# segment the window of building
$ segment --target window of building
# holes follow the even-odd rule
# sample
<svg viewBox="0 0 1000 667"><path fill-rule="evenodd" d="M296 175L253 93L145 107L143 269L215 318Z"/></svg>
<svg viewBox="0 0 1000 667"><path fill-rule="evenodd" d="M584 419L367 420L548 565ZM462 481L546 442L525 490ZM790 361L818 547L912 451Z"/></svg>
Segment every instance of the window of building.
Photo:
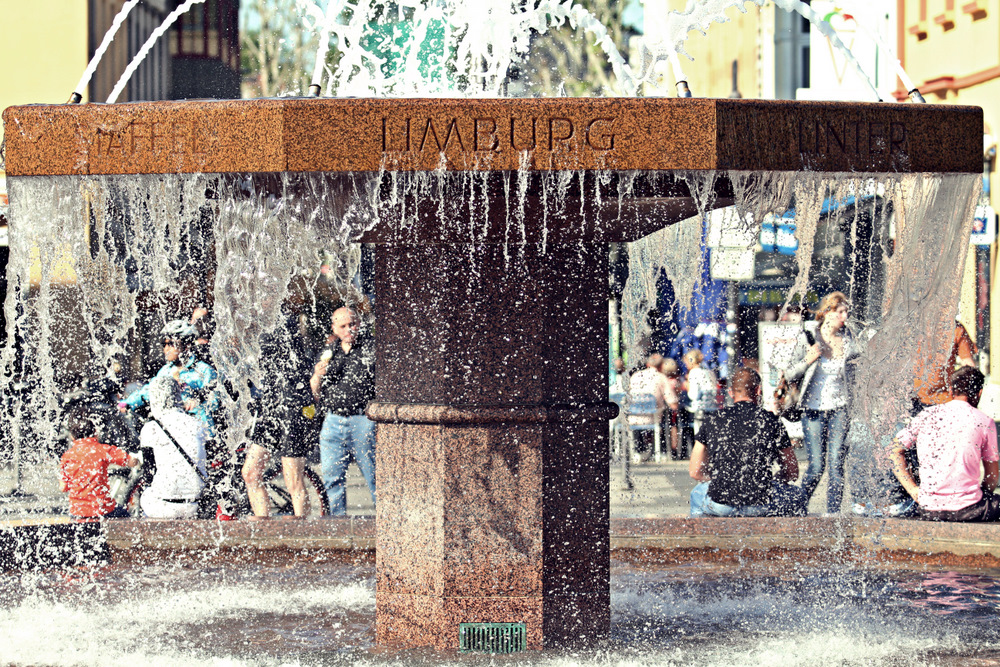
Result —
<svg viewBox="0 0 1000 667"><path fill-rule="evenodd" d="M238 0L207 0L202 4L195 5L181 17L171 39L171 54L175 56L190 57L201 57L221 60L232 69L239 69L238 16ZM175 0L175 4L179 4L179 0Z"/></svg>

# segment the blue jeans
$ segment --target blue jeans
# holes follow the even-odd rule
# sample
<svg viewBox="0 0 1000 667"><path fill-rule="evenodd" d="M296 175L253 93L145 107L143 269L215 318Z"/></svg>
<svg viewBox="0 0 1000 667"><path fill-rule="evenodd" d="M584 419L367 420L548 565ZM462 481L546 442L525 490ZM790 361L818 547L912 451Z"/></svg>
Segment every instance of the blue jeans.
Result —
<svg viewBox="0 0 1000 667"><path fill-rule="evenodd" d="M745 506L737 507L715 502L707 496L710 482L701 482L692 489L690 496L690 516L695 517L705 516L728 517L748 517L804 515L804 499L799 488L774 480L772 484L772 495L771 502L766 505Z"/></svg>
<svg viewBox="0 0 1000 667"><path fill-rule="evenodd" d="M844 472L847 454L847 433L849 424L846 407L833 410L805 410L802 419L804 438L804 444L808 454L808 467L802 482L807 504L815 491L824 472L828 455L830 465L827 501L827 513L839 513L844 489Z"/></svg>
<svg viewBox="0 0 1000 667"><path fill-rule="evenodd" d="M346 514L346 495L345 488L347 468L352 456L356 462L367 484L374 503L376 496L375 461L375 424L363 415L345 417L327 412L320 434L320 453L321 473L332 516L341 516Z"/></svg>

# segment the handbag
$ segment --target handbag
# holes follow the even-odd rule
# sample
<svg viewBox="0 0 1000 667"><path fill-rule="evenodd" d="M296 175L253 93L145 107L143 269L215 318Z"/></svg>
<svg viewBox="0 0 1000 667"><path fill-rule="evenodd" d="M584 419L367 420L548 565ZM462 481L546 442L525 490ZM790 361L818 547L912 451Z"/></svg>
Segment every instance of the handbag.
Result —
<svg viewBox="0 0 1000 667"><path fill-rule="evenodd" d="M798 405L798 396L799 394L798 383L790 382L786 379L783 376L774 392L774 398L778 416L790 422L797 422L801 421L803 415L803 411Z"/></svg>

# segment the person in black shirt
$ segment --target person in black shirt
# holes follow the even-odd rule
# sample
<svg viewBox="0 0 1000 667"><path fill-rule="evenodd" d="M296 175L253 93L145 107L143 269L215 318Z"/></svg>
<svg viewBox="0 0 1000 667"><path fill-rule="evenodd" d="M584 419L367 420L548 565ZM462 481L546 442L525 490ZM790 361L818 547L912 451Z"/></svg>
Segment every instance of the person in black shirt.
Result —
<svg viewBox="0 0 1000 667"><path fill-rule="evenodd" d="M691 516L767 516L804 514L805 505L800 489L786 483L798 479L798 465L788 434L777 417L759 407L761 388L760 376L751 369L741 368L734 375L730 391L735 404L708 416L698 434L689 464L689 475L700 482L691 492ZM773 474L774 464L779 464L778 479Z"/></svg>
<svg viewBox="0 0 1000 667"><path fill-rule="evenodd" d="M321 472L329 502L331 515L346 515L345 481L348 462L353 455L369 488L373 501L376 496L375 471L375 424L366 418L364 412L369 401L374 398L374 350L368 335L361 331L360 320L356 312L349 308L343 307L333 312L332 319L333 344L323 350L310 381L310 387L319 405L326 412L320 435Z"/></svg>
<svg viewBox="0 0 1000 667"><path fill-rule="evenodd" d="M250 435L251 443L241 472L254 515L259 518L268 518L270 502L263 481L263 474L272 456L280 456L285 484L291 498L295 517L302 519L310 513L310 507L303 480L306 458L318 443L315 431L312 438L301 427L303 407L312 406L312 397L306 381L313 367L314 352L308 350L299 319L299 306L289 300L282 308L283 322L276 330L260 336L259 385L251 386L252 408L257 419Z"/></svg>

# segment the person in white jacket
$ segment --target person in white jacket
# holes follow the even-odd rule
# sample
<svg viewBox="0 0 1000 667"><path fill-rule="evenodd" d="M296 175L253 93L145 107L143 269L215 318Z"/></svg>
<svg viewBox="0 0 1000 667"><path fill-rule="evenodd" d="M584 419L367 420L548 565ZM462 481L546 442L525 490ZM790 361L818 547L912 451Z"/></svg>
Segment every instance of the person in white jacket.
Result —
<svg viewBox="0 0 1000 667"><path fill-rule="evenodd" d="M808 453L808 466L802 481L802 489L808 499L812 497L829 463L827 502L827 514L840 513L845 483L845 464L848 452L849 416L855 366L860 355L860 349L846 324L849 316L849 302L842 292L832 292L823 298L815 317L819 324L815 336L805 331L800 334L791 358L791 365L783 372L787 381L799 383L798 407L803 411L802 422L805 448Z"/></svg>
<svg viewBox="0 0 1000 667"><path fill-rule="evenodd" d="M145 517L155 518L197 519L197 499L202 490L206 476L206 460L205 443L208 437L207 429L201 421L184 411L179 384L171 376L159 376L149 384L149 401L153 419L145 424L140 433L140 446L152 448L156 470L151 484L142 493L139 503ZM182 454L178 446L188 455Z"/></svg>
<svg viewBox="0 0 1000 667"><path fill-rule="evenodd" d="M689 370L686 380L687 392L689 400L688 411L692 413L693 430L696 435L706 414L714 412L718 409L717 395L718 391L718 383L715 373L701 365L704 359L703 355L699 350L693 349L684 354L683 361Z"/></svg>

